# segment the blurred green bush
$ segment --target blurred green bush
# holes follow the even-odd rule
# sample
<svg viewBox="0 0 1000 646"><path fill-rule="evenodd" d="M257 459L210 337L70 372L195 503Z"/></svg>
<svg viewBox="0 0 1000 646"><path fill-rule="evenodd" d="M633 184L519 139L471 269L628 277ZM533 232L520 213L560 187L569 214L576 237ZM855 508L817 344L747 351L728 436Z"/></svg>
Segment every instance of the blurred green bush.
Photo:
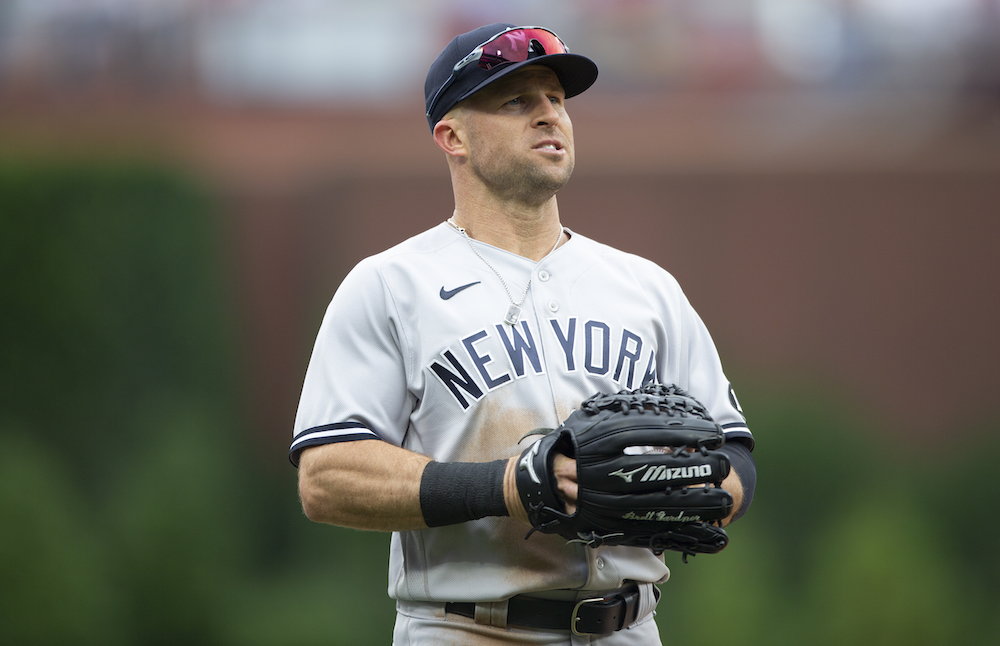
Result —
<svg viewBox="0 0 1000 646"><path fill-rule="evenodd" d="M314 525L301 516L293 472L273 468L285 455L261 457L251 447L239 375L242 362L231 278L221 258L226 232L210 191L171 169L142 164L7 164L0 169L0 376L0 644L228 644L232 645L389 644L394 612L385 592L388 536ZM719 555L695 557L688 565L667 554L673 573L657 615L666 644L955 644L1000 642L1000 559L997 555L994 470L997 443L961 455L955 448L921 452L890 445L880 429L864 426L823 387L786 387L749 375L737 381L757 439L760 482L752 512L731 529L732 545Z"/></svg>

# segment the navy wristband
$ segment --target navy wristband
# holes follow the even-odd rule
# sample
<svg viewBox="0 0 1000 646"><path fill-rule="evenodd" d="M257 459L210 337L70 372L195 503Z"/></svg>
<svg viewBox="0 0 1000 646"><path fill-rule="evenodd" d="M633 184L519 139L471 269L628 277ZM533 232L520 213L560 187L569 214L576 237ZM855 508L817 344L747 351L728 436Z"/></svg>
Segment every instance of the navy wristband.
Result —
<svg viewBox="0 0 1000 646"><path fill-rule="evenodd" d="M509 516L504 498L503 483L508 459L484 463L456 462L451 463L429 462L422 473L419 496L422 514L428 527L437 527L461 523L489 516Z"/></svg>

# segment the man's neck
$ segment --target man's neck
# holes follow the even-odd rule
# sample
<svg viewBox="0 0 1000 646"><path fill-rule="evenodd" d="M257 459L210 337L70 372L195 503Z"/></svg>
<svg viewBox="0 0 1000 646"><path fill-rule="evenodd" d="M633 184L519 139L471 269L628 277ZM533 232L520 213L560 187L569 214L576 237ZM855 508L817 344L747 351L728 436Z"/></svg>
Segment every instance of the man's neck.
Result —
<svg viewBox="0 0 1000 646"><path fill-rule="evenodd" d="M452 221L457 226L465 229L467 234L472 238L536 261L542 260L556 246L564 241L556 200L554 196L538 208L521 205L478 203L465 202L457 205Z"/></svg>

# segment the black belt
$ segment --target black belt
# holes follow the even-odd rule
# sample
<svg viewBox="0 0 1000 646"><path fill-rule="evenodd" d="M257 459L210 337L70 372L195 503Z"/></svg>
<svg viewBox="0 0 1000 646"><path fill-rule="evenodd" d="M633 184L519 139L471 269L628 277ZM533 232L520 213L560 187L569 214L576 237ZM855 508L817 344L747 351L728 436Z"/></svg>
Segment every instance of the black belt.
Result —
<svg viewBox="0 0 1000 646"><path fill-rule="evenodd" d="M637 619L640 597L638 585L632 584L620 589L611 595L587 598L580 601L551 600L518 595L498 604L481 603L477 618L477 604L470 602L450 602L445 604L446 612L476 619L478 623L504 627L513 626L532 629L564 631L569 630L577 634L609 634L627 627ZM506 613L501 607L506 602Z"/></svg>

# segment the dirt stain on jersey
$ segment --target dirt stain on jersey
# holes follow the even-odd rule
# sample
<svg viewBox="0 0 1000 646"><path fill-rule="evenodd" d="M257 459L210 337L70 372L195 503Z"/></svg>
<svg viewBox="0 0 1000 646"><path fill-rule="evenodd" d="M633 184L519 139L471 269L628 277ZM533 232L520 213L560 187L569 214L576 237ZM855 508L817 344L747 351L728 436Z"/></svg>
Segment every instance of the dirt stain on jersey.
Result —
<svg viewBox="0 0 1000 646"><path fill-rule="evenodd" d="M582 546L567 543L564 537L536 532L527 537L530 527L524 523L510 518L502 518L497 524L493 542L499 559L510 564L503 576L512 587L526 591L552 589L572 589L583 585L587 581L588 572Z"/></svg>
<svg viewBox="0 0 1000 646"><path fill-rule="evenodd" d="M509 518L497 518L491 523L489 541L494 551L490 558L511 565L505 578L517 588L523 590L574 587L584 584L587 577L585 559L581 558L582 547L567 544L563 537L536 533L525 539L530 527L522 522ZM456 460L480 462L506 458L519 454L533 442L537 435L529 435L534 429L550 429L556 426L551 402L548 413L516 406L523 398L512 397L501 389L483 400L474 412L475 416ZM572 409L571 405L566 405L566 416Z"/></svg>
<svg viewBox="0 0 1000 646"><path fill-rule="evenodd" d="M473 619L458 615L449 614L446 621L421 619L409 621L408 628L410 632L408 644L433 644L437 646L507 646L517 644L524 645L528 644L542 646L569 646L571 641L568 633L563 634L555 632L497 628L476 624Z"/></svg>
<svg viewBox="0 0 1000 646"><path fill-rule="evenodd" d="M553 417L537 410L532 410L516 405L516 400L503 389L493 393L479 404L473 414L473 418L461 448L456 457L457 461L481 462L507 458L518 454L531 443L527 439L520 441L534 429L545 427L552 428L555 421Z"/></svg>

